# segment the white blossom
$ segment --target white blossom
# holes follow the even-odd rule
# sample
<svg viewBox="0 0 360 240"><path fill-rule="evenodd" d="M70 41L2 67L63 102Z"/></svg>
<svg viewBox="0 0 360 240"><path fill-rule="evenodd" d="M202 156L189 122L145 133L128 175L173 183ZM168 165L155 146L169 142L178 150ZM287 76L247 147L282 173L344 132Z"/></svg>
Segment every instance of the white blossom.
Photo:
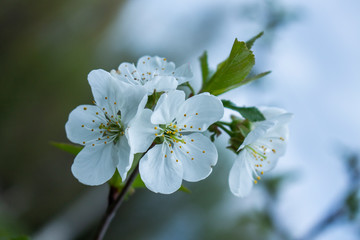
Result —
<svg viewBox="0 0 360 240"><path fill-rule="evenodd" d="M265 121L257 122L254 123L254 128L246 137L243 143L239 148L240 152L235 160L230 172L229 179L229 183L231 191L234 195L241 197L247 196L250 192L254 183L261 179L261 175L275 167L279 158L284 155L286 148L289 133L288 128L288 124L292 117L292 114L288 113L281 109L275 108L265 108L260 109L266 119Z"/></svg>
<svg viewBox="0 0 360 240"><path fill-rule="evenodd" d="M89 83L94 97L94 101L95 105L81 105L76 108L70 113L68 121L65 126L68 139L73 142L84 146L81 152L77 155L71 168L73 175L81 182L88 185L101 185L112 177L117 168L123 180L125 180L127 173L131 166L133 159L133 154L130 153L130 148L127 138L127 127L136 114L139 105L143 108L146 103L146 93L145 89L141 88L119 81L103 70L93 70L88 76Z"/></svg>
<svg viewBox="0 0 360 240"><path fill-rule="evenodd" d="M179 67L180 68L175 68L175 64L172 62L168 62L166 58L162 58L157 56L152 57L148 56L142 56L138 61L136 66L132 63L121 63L117 70L112 70L111 74L120 80L128 83L134 85L141 86L145 87L150 96L155 91L159 92L164 91L176 90L177 86L188 81L192 78L193 74L191 68L189 64L185 64Z"/></svg>
<svg viewBox="0 0 360 240"><path fill-rule="evenodd" d="M150 149L140 161L139 166L140 176L147 187L152 191L167 194L173 193L180 188L183 179L187 181L194 182L199 181L207 177L212 171L212 167L216 164L218 155L215 145L205 136L201 132L206 131L209 126L222 118L224 111L222 103L218 98L207 93L200 94L190 98L185 101L185 92L177 90L162 94L154 110L146 109L139 111L138 115L129 127L129 144L135 153L141 152L145 152L156 138L163 142Z"/></svg>

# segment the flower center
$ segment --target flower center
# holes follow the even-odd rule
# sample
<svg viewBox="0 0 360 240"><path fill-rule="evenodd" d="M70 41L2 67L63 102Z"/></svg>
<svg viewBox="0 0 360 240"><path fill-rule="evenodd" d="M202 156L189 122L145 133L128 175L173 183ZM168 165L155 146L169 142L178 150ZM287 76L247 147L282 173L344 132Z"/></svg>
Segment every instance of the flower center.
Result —
<svg viewBox="0 0 360 240"><path fill-rule="evenodd" d="M113 142L115 143L119 140L121 136L125 134L125 128L122 122L121 121L121 115L120 110L117 115L110 115L106 112L104 112L105 117L107 121L106 123L102 122L99 126L101 137L100 137L96 140L96 144L106 144ZM92 144L92 146L95 146L95 144Z"/></svg>
<svg viewBox="0 0 360 240"><path fill-rule="evenodd" d="M165 141L167 142L180 143L178 142L184 143L184 141L182 138L182 134L179 132L181 131L175 123L171 123L169 124L162 124L158 126L160 127L155 127L155 130L159 130L158 133L155 133L155 136L157 136L161 138Z"/></svg>
<svg viewBox="0 0 360 240"><path fill-rule="evenodd" d="M261 149L255 150L252 146L248 145L246 145L245 148L247 148L249 150L256 160L258 160L263 161L267 159L266 154L266 150L267 150L266 148L262 146ZM259 151L260 150L262 151Z"/></svg>
<svg viewBox="0 0 360 240"><path fill-rule="evenodd" d="M261 178L258 174L258 171L262 176L264 173L263 168L263 164L266 164L266 162L264 162L267 158L266 154L267 150L267 148L263 146L262 146L259 148L254 146L246 145L245 148L252 154L255 159L255 161L259 161L261 162L251 163L251 167L255 176L254 183L257 184L258 180L262 179ZM273 151L275 151L274 148Z"/></svg>

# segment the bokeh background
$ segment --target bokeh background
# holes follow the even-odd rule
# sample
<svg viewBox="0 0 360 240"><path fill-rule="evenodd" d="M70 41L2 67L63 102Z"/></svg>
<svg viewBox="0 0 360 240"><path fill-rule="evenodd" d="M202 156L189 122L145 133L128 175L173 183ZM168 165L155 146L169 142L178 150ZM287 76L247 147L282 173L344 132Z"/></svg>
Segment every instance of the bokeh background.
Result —
<svg viewBox="0 0 360 240"><path fill-rule="evenodd" d="M291 138L286 156L279 161L278 167L256 186L249 197L242 199L232 196L226 182L234 155L226 149L226 135L218 138L219 162L209 179L194 184L186 183L192 194L180 192L170 195L158 195L146 190L138 190L120 209L105 239L308 239L345 240L360 239L360 222L356 209L359 202L359 187L360 85L359 73L360 37L360 2L356 0L330 1L268 0L257 1L213 0L183 1L111 0L46 1L4 0L0 2L0 68L1 72L0 165L0 240L28 234L34 240L90 239L106 206L108 186L88 187L77 182L69 170L74 157L51 146L50 141L67 142L64 128L69 112L79 104L91 103L92 98L86 75L93 69L101 68L110 71L124 61L135 62L143 55L157 55L165 57L179 65L190 61L196 76L192 82L196 89L200 88L200 71L198 57L207 49L211 68L226 58L235 38L246 40L263 30L265 34L254 46L256 61L255 72L272 70L272 74L258 81L225 94L221 98L230 99L239 105L256 106L266 105L282 107L296 114L290 126ZM227 111L225 118L235 113Z"/></svg>

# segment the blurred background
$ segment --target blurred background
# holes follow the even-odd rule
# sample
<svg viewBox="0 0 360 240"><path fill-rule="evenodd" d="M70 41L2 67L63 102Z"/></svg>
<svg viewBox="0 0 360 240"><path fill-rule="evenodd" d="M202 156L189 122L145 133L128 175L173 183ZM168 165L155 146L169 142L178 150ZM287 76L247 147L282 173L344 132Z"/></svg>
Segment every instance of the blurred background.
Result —
<svg viewBox="0 0 360 240"><path fill-rule="evenodd" d="M171 195L158 195L144 189L138 191L122 205L105 239L276 239L340 239L345 240L360 239L360 219L358 215L360 174L359 154L360 114L359 44L360 40L360 2L356 0L330 1L270 0L255 1L215 0L182 1L110 0L47 1L3 0L0 4L0 68L1 72L0 165L0 240L26 235L36 240L91 239L107 204L108 186L88 187L81 184L71 175L70 167L74 157L51 146L50 141L67 142L64 129L70 111L78 105L91 103L92 99L90 88L87 82L87 74L93 69L101 68L110 71L124 61L135 62L143 55L157 55L168 58L179 66L189 61L196 75L192 82L196 89L200 89L200 69L198 57L207 49L210 64L213 68L229 54L234 39L247 40L261 31L265 31L264 36L255 43L256 72L272 70L271 74L263 79L222 95L221 99L230 99L241 106L279 106L296 115L290 125L291 137L286 156L281 159L276 169L265 176L247 198L241 199L232 195L226 181L235 156L225 148L228 139L224 135L218 139L219 161L210 177L199 183L184 183L193 193L178 192ZM235 112L226 111L225 119Z"/></svg>

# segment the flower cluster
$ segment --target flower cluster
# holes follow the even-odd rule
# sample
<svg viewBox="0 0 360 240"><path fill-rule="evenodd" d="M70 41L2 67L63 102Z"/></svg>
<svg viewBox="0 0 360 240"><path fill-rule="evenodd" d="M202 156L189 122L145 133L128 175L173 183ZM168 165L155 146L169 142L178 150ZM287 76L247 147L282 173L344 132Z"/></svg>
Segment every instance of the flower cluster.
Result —
<svg viewBox="0 0 360 240"><path fill-rule="evenodd" d="M219 120L224 116L224 107L221 100L207 92L189 95L178 89L178 85L189 82L193 75L189 64L176 68L174 62L168 62L166 58L145 56L140 58L136 66L130 63L121 63L117 70L109 72L102 70L94 70L90 72L88 79L94 98L94 105L80 105L71 112L65 127L68 139L74 143L85 146L76 157L71 169L74 176L81 182L88 185L100 185L111 179L118 170L123 182L134 165L138 164L141 178L147 188L156 193L170 194L178 190L182 185L182 181L197 182L209 176L218 160L218 153L213 141L206 132L219 132L218 126L226 130ZM284 154L288 135L288 123L292 115L280 109L266 108L260 110L266 119L247 124L247 131L241 132L237 153L238 155L230 172L229 183L231 191L236 195L241 197L246 196L262 174L275 166L278 158ZM133 160L136 153L143 153L139 162Z"/></svg>

